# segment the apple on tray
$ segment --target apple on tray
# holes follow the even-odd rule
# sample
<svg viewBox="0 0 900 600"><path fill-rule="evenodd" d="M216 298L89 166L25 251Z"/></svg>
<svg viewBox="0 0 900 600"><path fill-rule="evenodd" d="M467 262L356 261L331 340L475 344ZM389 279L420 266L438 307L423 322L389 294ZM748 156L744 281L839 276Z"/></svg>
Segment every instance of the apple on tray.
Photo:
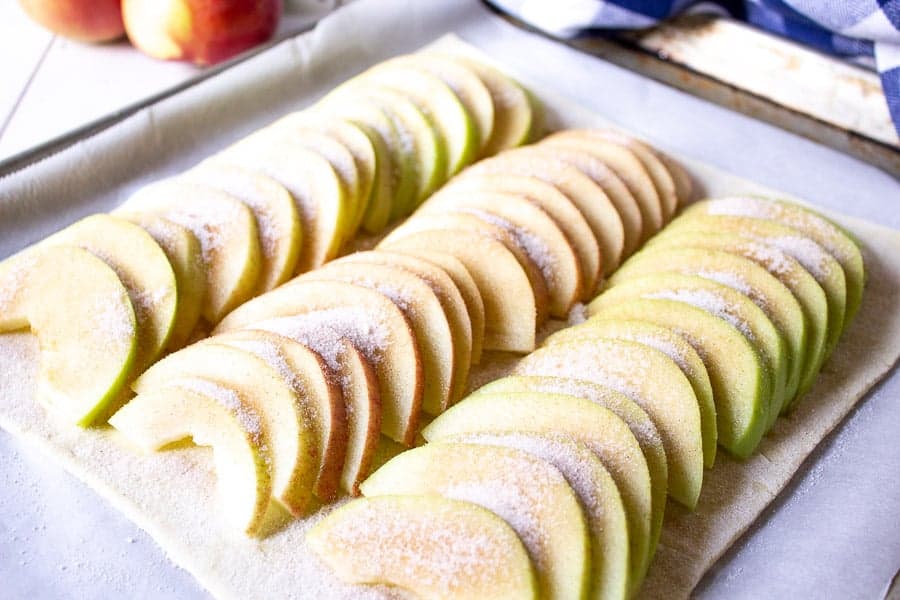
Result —
<svg viewBox="0 0 900 600"><path fill-rule="evenodd" d="M281 0L232 0L228 2L211 2L204 0L122 0L122 16L129 39L139 49L152 57L169 60L186 60L201 65L208 65L223 61L270 39L277 27L281 13Z"/></svg>
<svg viewBox="0 0 900 600"><path fill-rule="evenodd" d="M64 37L83 42L96 43L114 40L123 36L125 32L122 15L121 0L20 0L20 5L31 18L46 28Z"/></svg>

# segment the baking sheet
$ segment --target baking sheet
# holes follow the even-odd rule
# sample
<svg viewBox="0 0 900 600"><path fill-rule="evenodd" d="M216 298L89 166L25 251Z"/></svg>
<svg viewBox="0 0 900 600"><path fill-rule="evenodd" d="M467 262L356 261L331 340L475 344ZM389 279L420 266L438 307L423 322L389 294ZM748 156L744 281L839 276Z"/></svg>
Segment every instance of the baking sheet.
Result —
<svg viewBox="0 0 900 600"><path fill-rule="evenodd" d="M0 255L4 255L84 214L112 207L140 183L174 172L328 88L371 63L398 52L411 50L450 30L489 53L535 89L550 88L663 146L841 211L900 227L897 183L877 170L827 149L663 87L589 57L513 29L472 2L417 2L360 0L324 22L317 32L280 46L238 68L160 104L34 168L0 181ZM791 594L875 598L900 564L900 489L886 484L900 471L897 444L886 444L900 429L896 375L868 399L822 453L803 467L804 479L766 515L764 526L742 541L700 588L700 595L738 597ZM169 565L153 542L92 492L4 433L0 438L0 575L11 597L204 597L204 592L185 573ZM396 29L402 22L404 36L397 40Z"/></svg>

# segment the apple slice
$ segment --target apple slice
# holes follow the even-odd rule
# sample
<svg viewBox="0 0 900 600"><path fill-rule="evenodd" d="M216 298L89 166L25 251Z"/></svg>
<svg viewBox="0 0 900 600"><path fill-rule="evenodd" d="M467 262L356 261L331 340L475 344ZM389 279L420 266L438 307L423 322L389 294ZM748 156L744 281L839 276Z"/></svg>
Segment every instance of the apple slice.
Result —
<svg viewBox="0 0 900 600"><path fill-rule="evenodd" d="M209 186L233 196L249 207L257 221L261 254L259 279L255 293L259 294L274 288L288 280L295 270L302 246L302 225L297 207L290 193L275 180L262 174L232 165L219 165L205 162L179 176L193 183Z"/></svg>
<svg viewBox="0 0 900 600"><path fill-rule="evenodd" d="M570 134L566 130L552 135L542 141L540 145L547 145L552 147L586 153L604 162L622 181L634 197L641 213L643 228L643 240L648 239L660 229L665 221L662 203L651 178L644 166L632 150L624 146L600 137L585 138Z"/></svg>
<svg viewBox="0 0 900 600"><path fill-rule="evenodd" d="M494 158L483 160L467 169L454 180L454 185L460 184L470 177L495 176L499 178L520 177L533 177L553 186L568 198L584 216L595 236L602 256L604 273L611 273L622 259L625 241L625 230L622 218L616 207L601 187L581 171L569 164L542 151L539 156L506 152Z"/></svg>
<svg viewBox="0 0 900 600"><path fill-rule="evenodd" d="M592 318L615 319L631 319L649 322L674 330L691 344L702 358L710 378L716 407L718 440L721 445L734 454L742 458L749 456L765 432L772 393L771 379L762 358L756 349L737 327L729 322L693 305L673 300L640 298L616 304L591 304L589 308Z"/></svg>
<svg viewBox="0 0 900 600"><path fill-rule="evenodd" d="M380 169L378 163L381 158L379 154L388 154L386 149L379 153L373 140L363 128L347 120L335 118L323 119L312 111L300 111L289 114L275 122L268 128L281 131L284 135L303 134L311 132L327 135L342 144L351 154L359 180L359 200L352 230L358 229L361 225L371 199L380 189L384 188L383 183L379 181Z"/></svg>
<svg viewBox="0 0 900 600"><path fill-rule="evenodd" d="M311 425L319 460L314 492L323 501L334 501L340 482L340 476L344 465L348 440L347 417L342 391L324 360L315 352L304 345L283 336L263 330L238 330L209 338L206 343L224 344L251 353L274 369L299 399L305 416L305 421Z"/></svg>
<svg viewBox="0 0 900 600"><path fill-rule="evenodd" d="M316 313L294 317L282 317L256 323L251 331L263 331L298 342L316 352L327 364L330 377L339 385L345 405L347 439L345 457L340 479L342 489L351 494L358 495L358 486L370 472L381 432L381 401L378 388L378 381L374 367L348 339L321 322ZM233 334L238 334L243 330L235 330Z"/></svg>
<svg viewBox="0 0 900 600"><path fill-rule="evenodd" d="M436 251L421 250L414 253L415 257L424 260L441 268L453 281L463 299L471 323L472 333L472 355L471 362L475 364L479 363L481 358L485 334L485 308L483 299L474 279L469 271L461 261L452 255ZM385 252L383 249L378 252Z"/></svg>
<svg viewBox="0 0 900 600"><path fill-rule="evenodd" d="M445 179L447 159L445 143L431 119L408 97L392 89L374 86L349 86L345 84L332 92L316 105L338 114L350 114L359 109L341 107L347 104L369 103L380 109L390 121L397 134L393 141L399 145L393 151L398 155L397 164L403 164L407 181L401 180L391 206L391 220L411 213L419 202L432 193Z"/></svg>
<svg viewBox="0 0 900 600"><path fill-rule="evenodd" d="M602 259L598 242L586 219L571 200L554 186L535 177L515 175L500 175L484 173L455 179L444 186L439 195L451 192L469 194L496 193L513 194L520 196L544 210L562 231L572 246L578 259L582 275L581 285L584 298L592 298L602 271ZM434 197L429 203L434 202Z"/></svg>
<svg viewBox="0 0 900 600"><path fill-rule="evenodd" d="M239 143L210 158L207 162L235 165L269 176L287 189L297 205L302 227L302 247L295 272L304 272L317 267L336 256L353 222L351 202L339 177L331 163L321 155L304 147L298 142L286 138L266 145L243 145Z"/></svg>
<svg viewBox="0 0 900 600"><path fill-rule="evenodd" d="M518 393L523 392L561 394L586 399L610 410L627 425L638 442L648 467L651 487L651 507L652 515L648 555L653 556L661 531L667 498L668 467L662 439L654 423L643 409L627 396L607 386L603 386L583 379L572 379L564 377L529 376L506 376L479 388L470 397L486 394Z"/></svg>
<svg viewBox="0 0 900 600"><path fill-rule="evenodd" d="M591 560L591 583L588 592L591 598L627 598L631 584L629 573L628 525L622 500L614 481L597 456L584 444L559 435L509 432L464 434L449 441L513 448L530 454L552 465L561 472L577 496L584 510L590 532Z"/></svg>
<svg viewBox="0 0 900 600"><path fill-rule="evenodd" d="M513 529L495 514L475 504L436 496L383 496L355 500L336 509L311 529L306 538L309 548L347 584L380 584L407 591L419 598L437 598L448 597L464 600L537 599L537 584L528 553Z"/></svg>
<svg viewBox="0 0 900 600"><path fill-rule="evenodd" d="M806 323L801 306L789 289L767 271L752 261L726 252L700 249L670 249L660 251L645 250L632 257L610 280L610 284L614 285L632 278L657 273L671 272L697 276L715 281L732 288L748 297L763 310L776 327L786 342L787 366L787 377L785 387L785 400L789 402L797 393L803 366L807 361L805 355L807 344ZM779 413L773 410L770 414L770 426Z"/></svg>
<svg viewBox="0 0 900 600"><path fill-rule="evenodd" d="M31 249L0 262L0 333L29 327L39 341L40 357L36 398L54 411L58 411L64 418L81 426L89 426L119 394L131 373L137 351L137 323L128 292L114 271L101 260L85 250L67 246L52 246Z"/></svg>
<svg viewBox="0 0 900 600"><path fill-rule="evenodd" d="M388 115L376 105L359 102L333 102L325 106L318 104L300 113L308 116L309 120L328 123L342 121L360 129L372 144L376 160L372 192L360 225L369 233L378 233L386 226L389 220L394 198L405 198L412 194L417 182L412 156L402 145L399 132Z"/></svg>
<svg viewBox="0 0 900 600"><path fill-rule="evenodd" d="M828 305L825 293L813 277L798 261L779 249L748 239L724 233L707 233L702 236L687 234L663 235L649 244L646 249L681 248L703 248L725 251L751 260L764 268L788 287L802 308L807 327L807 339L806 360L803 366L803 372L797 393L789 406L794 405L803 394L810 389L825 357L825 346L828 329Z"/></svg>
<svg viewBox="0 0 900 600"><path fill-rule="evenodd" d="M733 215L770 220L794 228L826 249L840 264L845 274L847 285L847 306L844 327L853 319L860 305L866 278L863 258L859 246L852 236L824 217L798 205L783 201L751 196L742 196L716 199L695 205L690 212L701 212L713 215Z"/></svg>
<svg viewBox="0 0 900 600"><path fill-rule="evenodd" d="M253 147L280 146L283 140L289 143L316 153L330 163L341 184L343 193L347 203L347 221L342 230L343 238L340 243L350 240L355 235L358 222L357 216L363 208L364 199L361 195L361 181L353 156L345 146L333 137L316 131L299 131L287 132L273 126L269 126L250 135L234 146L246 145L246 151L252 151Z"/></svg>
<svg viewBox="0 0 900 600"><path fill-rule="evenodd" d="M275 318L314 314L318 322L334 329L354 344L374 367L378 377L380 397L382 401L382 432L392 439L408 446L413 444L417 432L423 393L422 360L415 336L407 318L395 304L380 293L358 285L335 281L310 281L306 280L280 287L243 305L234 311L220 323L215 334L246 327Z"/></svg>
<svg viewBox="0 0 900 600"><path fill-rule="evenodd" d="M261 253L257 222L251 210L239 200L224 192L175 179L168 179L141 188L113 213L149 212L160 215L189 229L197 238L201 246L207 282L207 293L201 315L211 323L215 323L230 310L250 298L256 288L261 266Z"/></svg>
<svg viewBox="0 0 900 600"><path fill-rule="evenodd" d="M771 221L746 217L694 213L676 219L667 227L665 235L706 235L710 233L727 233L738 237L742 240L757 242L781 251L798 261L815 279L826 295L828 307L828 327L825 348L825 359L837 344L844 327L848 293L846 278L840 263L820 245L797 230Z"/></svg>
<svg viewBox="0 0 900 600"><path fill-rule="evenodd" d="M397 227L379 243L378 249L393 244L395 240L422 232L443 231L471 232L499 241L507 250L513 254L527 277L534 295L538 324L542 324L547 318L549 300L547 286L536 259L531 256L536 253L538 249L528 247L529 237L517 236L511 223L507 221L475 213L450 212L439 214L420 214Z"/></svg>
<svg viewBox="0 0 900 600"><path fill-rule="evenodd" d="M668 464L668 495L691 510L696 506L703 480L703 435L698 401L689 382L676 363L665 354L649 346L625 340L594 338L542 347L521 360L512 371L517 375L558 376L583 379L611 387L629 397L645 410L653 421L662 437Z"/></svg>
<svg viewBox="0 0 900 600"><path fill-rule="evenodd" d="M444 413L423 429L422 435L429 442L445 440L457 435L481 432L512 432L562 435L570 439L585 443L598 456L613 478L622 497L628 522L632 582L641 582L649 562L650 535L652 518L652 495L649 471L638 442L626 424L608 409L583 398L561 394L533 393L486 393L468 397Z"/></svg>
<svg viewBox="0 0 900 600"><path fill-rule="evenodd" d="M667 165L672 161L664 161L658 152L649 145L623 133L609 129L568 129L555 135L562 138L590 141L601 140L605 143L611 143L619 145L630 151L641 163L651 180L659 198L662 211L663 222L669 221L674 215L677 210L679 202L679 185ZM680 190L684 195L680 201L684 202L690 194L690 188ZM680 185L684 189L684 180ZM691 180L687 179L688 185Z"/></svg>
<svg viewBox="0 0 900 600"><path fill-rule="evenodd" d="M188 378L172 381L166 386L137 395L111 417L110 422L125 438L145 452L159 451L168 445L190 438L197 446L212 446L217 479L219 506L207 510L213 514L222 514L228 522L252 537L262 537L272 494L271 459L268 446L269 436L262 418L252 403L235 391L201 379Z"/></svg>
<svg viewBox="0 0 900 600"><path fill-rule="evenodd" d="M411 273L426 283L435 294L447 319L453 342L453 369L450 390L449 404L455 403L464 393L467 383L472 358L473 336L472 325L463 296L453 280L444 269L422 258L397 252L377 251L356 252L338 260L342 263L372 264L398 267Z"/></svg>
<svg viewBox="0 0 900 600"><path fill-rule="evenodd" d="M534 564L541 596L551 598L583 598L590 584L590 547L585 516L577 497L563 475L552 465L523 451L493 446L457 443L432 443L402 453L389 461L369 477L360 488L366 497L393 495L436 495L477 504L496 514L511 526L523 542Z"/></svg>
<svg viewBox="0 0 900 600"><path fill-rule="evenodd" d="M275 369L250 352L220 344L205 342L189 346L164 358L151 367L131 385L136 394L153 393L177 380L187 378L199 378L236 393L252 406L268 436L268 443L272 467L272 496L295 516L307 512L317 472L318 459L313 432L302 405L293 391Z"/></svg>
<svg viewBox="0 0 900 600"><path fill-rule="evenodd" d="M543 345L548 346L561 343L572 343L598 338L615 339L636 342L656 349L665 354L677 364L687 378L696 396L700 413L701 433L703 444L704 467L711 468L715 462L717 435L715 406L712 389L707 370L699 354L684 338L670 329L642 321L623 319L592 319L582 324L561 330L546 339Z"/></svg>
<svg viewBox="0 0 900 600"><path fill-rule="evenodd" d="M482 148L480 157L490 156L505 150L525 143L535 134L536 110L527 92L513 80L494 68L476 60L456 55L436 53L458 63L474 72L489 90L494 107L494 125L488 141Z"/></svg>
<svg viewBox="0 0 900 600"><path fill-rule="evenodd" d="M355 79L358 84L382 86L399 92L413 100L422 111L429 116L443 139L446 146L447 156L444 180L449 179L474 159L479 148L479 139L474 121L457 95L441 78L426 71L397 60L389 60L376 65Z"/></svg>
<svg viewBox="0 0 900 600"><path fill-rule="evenodd" d="M539 300L525 269L510 248L493 238L476 231L431 229L402 236L388 236L378 248L415 253L422 250L441 252L457 258L465 267L474 279L484 303L485 321L484 349L528 352L534 348L536 331L538 323Z"/></svg>
<svg viewBox="0 0 900 600"><path fill-rule="evenodd" d="M396 62L412 68L427 72L441 79L455 94L472 120L475 130L477 144L475 154L479 154L487 145L493 132L495 116L494 103L488 88L473 70L459 63L434 53L420 52L395 58L387 62Z"/></svg>
<svg viewBox="0 0 900 600"><path fill-rule="evenodd" d="M120 214L119 216L137 225L146 231L164 251L175 275L178 293L177 309L166 349L173 351L184 346L197 324L206 294L206 280L201 247L197 238L189 229L162 217L147 213Z"/></svg>
<svg viewBox="0 0 900 600"><path fill-rule="evenodd" d="M641 207L629 188L614 170L595 155L583 150L558 144L538 144L506 152L503 157L521 155L531 161L532 165L541 164L544 159L560 160L580 171L591 179L601 190L614 207L619 216L623 226L623 258L632 254L649 234L656 232L651 223L645 223Z"/></svg>
<svg viewBox="0 0 900 600"><path fill-rule="evenodd" d="M447 316L436 293L419 277L396 266L337 261L302 276L302 281L340 281L350 283L376 291L392 301L403 312L413 329L422 358L423 390L422 410L434 415L441 413L461 391L453 388L457 368L467 372L469 365L467 359L462 365L456 362L455 344Z"/></svg>
<svg viewBox="0 0 900 600"><path fill-rule="evenodd" d="M786 401L785 388L787 377L787 347L783 337L765 313L745 295L729 287L712 280L699 277L672 273L658 273L628 280L610 289L591 303L601 306L630 301L639 297L671 299L691 304L728 321L739 329L750 341L762 357L772 384L772 392L767 413L767 420L770 424L775 419L770 416L772 411L778 413Z"/></svg>
<svg viewBox="0 0 900 600"><path fill-rule="evenodd" d="M555 220L541 208L516 194L496 192L477 192L447 190L437 193L422 206L420 214L435 214L460 212L473 215L482 220L498 225L512 234L539 269L548 291L550 314L563 319L572 307L582 296L582 274L579 259L569 239Z"/></svg>
<svg viewBox="0 0 900 600"><path fill-rule="evenodd" d="M137 321L137 353L135 357L134 372L138 373L154 361L166 345L175 322L178 305L177 283L173 269L162 249L149 234L140 227L126 220L103 214L96 214L83 219L41 241L39 246L62 245L78 246L92 253L109 265L116 273L128 291Z"/></svg>

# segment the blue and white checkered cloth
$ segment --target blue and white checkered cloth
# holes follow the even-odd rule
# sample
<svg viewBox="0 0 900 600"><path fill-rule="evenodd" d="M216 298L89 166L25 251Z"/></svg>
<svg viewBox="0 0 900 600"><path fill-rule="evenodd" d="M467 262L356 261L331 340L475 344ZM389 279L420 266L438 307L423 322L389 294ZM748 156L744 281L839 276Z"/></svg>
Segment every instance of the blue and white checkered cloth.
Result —
<svg viewBox="0 0 900 600"><path fill-rule="evenodd" d="M696 0L487 0L497 7L552 35L565 38L573 37L590 29L636 29L649 27L664 19L686 11L697 12L707 11L729 14L774 33L788 37L827 53L846 58L874 57L895 128L900 136L900 0L720 0L703 2Z"/></svg>

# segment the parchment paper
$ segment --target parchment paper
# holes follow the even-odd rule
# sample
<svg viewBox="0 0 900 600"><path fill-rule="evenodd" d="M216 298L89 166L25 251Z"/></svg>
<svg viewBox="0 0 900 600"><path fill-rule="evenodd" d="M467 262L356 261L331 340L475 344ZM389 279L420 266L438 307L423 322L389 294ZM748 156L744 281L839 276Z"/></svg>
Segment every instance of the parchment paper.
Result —
<svg viewBox="0 0 900 600"><path fill-rule="evenodd" d="M566 103L572 100L681 155L693 156L832 208L899 226L896 182L868 166L800 139L662 87L594 59L510 28L472 2L417 2L360 0L329 19L313 34L282 45L232 71L155 106L108 131L26 171L0 181L0 256L11 252L82 215L114 206L139 184L179 170L295 106L304 105L341 80L380 59L431 41L443 32L452 31L486 51L548 102L558 121L585 123L597 118ZM795 593L825 597L872 597L882 590L900 561L900 492L891 476L900 472L897 445L889 442L899 429L896 375L862 406L844 432L831 440L829 453L800 469L805 476L759 529L722 563L700 589L705 596L754 597ZM128 524L102 500L17 441L2 434L0 444L0 578L11 597L201 597L205 594L186 574L169 566L151 540ZM709 476L699 514L708 504L726 508L702 517L678 515L671 505L663 545L646 588L647 594L679 597L698 579L711 559L745 528L787 482L806 452L846 414L856 392L889 368L900 349L896 336L897 273L889 268L880 276L881 261L894 262L900 251L888 233L862 231L873 255L873 283L866 300L878 304L873 311L863 310L858 324L831 363L842 367L822 380L831 385L816 404L809 398L795 418L779 425L761 455L735 470L743 484L727 501L711 502L720 474L730 472L726 459ZM141 471L128 454L103 451L102 456L64 451L73 470L90 464L95 486L100 486L109 460L135 474ZM28 370L9 372L4 351L0 376L1 418L13 430L9 409L41 411L15 397ZM690 164L710 192L731 192L751 184ZM268 585L229 561L218 563L248 593ZM203 459L172 455L197 477L205 473ZM65 434L42 432L58 448L72 442ZM195 481L184 488L187 500L202 501ZM168 550L177 562L191 560L182 549ZM797 444L791 452L780 451L779 438ZM824 492L809 514L803 502ZM706 560L678 564L700 551ZM877 326L863 327L863 314L876 319ZM715 551L704 550L698 539L714 542ZM828 476L836 469L841 476L836 485ZM856 361L839 360L844 352ZM808 549L797 542L812 539Z"/></svg>

